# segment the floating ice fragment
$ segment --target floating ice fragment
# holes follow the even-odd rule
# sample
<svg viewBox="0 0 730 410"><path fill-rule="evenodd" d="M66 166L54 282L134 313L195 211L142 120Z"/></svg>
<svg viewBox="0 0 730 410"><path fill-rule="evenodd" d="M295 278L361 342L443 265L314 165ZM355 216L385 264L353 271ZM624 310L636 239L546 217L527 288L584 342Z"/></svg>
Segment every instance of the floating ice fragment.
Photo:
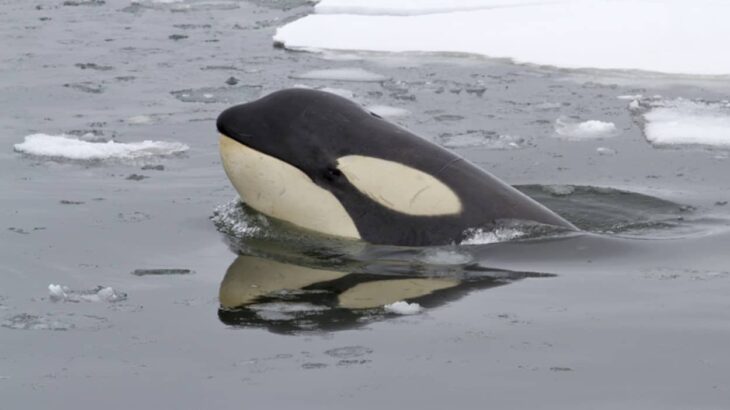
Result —
<svg viewBox="0 0 730 410"><path fill-rule="evenodd" d="M138 116L134 116L127 118L126 122L130 124L140 125L145 124L149 124L153 122L153 120L151 116L147 115L136 115Z"/></svg>
<svg viewBox="0 0 730 410"><path fill-rule="evenodd" d="M442 145L449 148L481 147L492 150L507 150L520 149L528 145L525 139L517 136L498 134L492 131L476 130L470 130L466 132L457 134L446 133L439 136L437 141Z"/></svg>
<svg viewBox="0 0 730 410"><path fill-rule="evenodd" d="M412 315L420 313L424 309L417 303L409 303L405 301L398 301L391 304L384 305L385 312L393 313L401 315Z"/></svg>
<svg viewBox="0 0 730 410"><path fill-rule="evenodd" d="M612 156L616 154L617 152L616 150L611 148L605 147L598 147L596 150L599 155L606 156Z"/></svg>
<svg viewBox="0 0 730 410"><path fill-rule="evenodd" d="M555 129L557 134L568 139L574 139L578 140L583 139L602 138L611 136L616 130L614 123L595 120L591 120L583 122L571 122L563 118L559 118L556 120Z"/></svg>
<svg viewBox="0 0 730 410"><path fill-rule="evenodd" d="M385 76L365 70L361 68L341 68L337 69L330 69L314 70L292 76L292 78L300 79L319 80L350 81L355 82L380 82L388 79Z"/></svg>
<svg viewBox="0 0 730 410"><path fill-rule="evenodd" d="M145 140L141 142L121 143L113 141L103 142L89 142L67 135L49 135L40 133L26 136L24 142L13 145L17 152L38 156L79 160L128 159L134 159L173 155L187 151L189 147L183 143Z"/></svg>
<svg viewBox="0 0 730 410"><path fill-rule="evenodd" d="M641 94L636 94L634 95L621 95L617 97L618 99L625 100L637 100L642 98L644 96Z"/></svg>
<svg viewBox="0 0 730 410"><path fill-rule="evenodd" d="M673 100L666 100L650 101L645 104L650 108L642 115L646 123L644 128L645 136L650 143L656 146L701 145L730 148L730 108L722 102L708 102L677 99Z"/></svg>
<svg viewBox="0 0 730 410"><path fill-rule="evenodd" d="M136 269L131 273L136 276L159 275L181 275L190 274L193 272L189 269L177 269L173 268L171 269Z"/></svg>
<svg viewBox="0 0 730 410"><path fill-rule="evenodd" d="M66 286L51 284L48 287L50 300L54 302L105 302L112 303L126 300L127 296L125 293L119 292L110 287L99 286L91 290L72 290Z"/></svg>
<svg viewBox="0 0 730 410"><path fill-rule="evenodd" d="M384 105L372 105L366 107L366 109L382 117L399 117L406 116L410 115L410 111L400 108Z"/></svg>

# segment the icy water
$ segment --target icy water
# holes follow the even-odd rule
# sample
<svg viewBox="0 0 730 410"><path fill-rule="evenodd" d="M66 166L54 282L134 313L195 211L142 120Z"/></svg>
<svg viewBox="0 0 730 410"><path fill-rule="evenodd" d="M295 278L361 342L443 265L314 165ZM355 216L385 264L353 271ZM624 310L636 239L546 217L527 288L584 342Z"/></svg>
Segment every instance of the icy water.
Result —
<svg viewBox="0 0 730 410"><path fill-rule="evenodd" d="M730 206L729 153L718 148L653 146L646 141L642 118L622 94L723 101L730 90L728 79L676 77L627 72L568 71L465 56L313 54L274 48L271 39L276 26L311 12L306 1L0 1L0 199L0 408L369 408L725 409L730 401ZM452 149L549 206L585 230L580 234L554 235L507 226L496 233L480 233L470 245L433 248L391 248L317 237L259 216L239 205L219 162L214 119L223 108L295 84L327 89L354 99L415 132ZM14 145L37 133L130 144L148 140L186 144L187 151L84 161L16 153ZM556 125L591 120L615 123L615 131L600 138L568 138L556 132ZM403 300L420 304L420 312L382 307Z"/></svg>

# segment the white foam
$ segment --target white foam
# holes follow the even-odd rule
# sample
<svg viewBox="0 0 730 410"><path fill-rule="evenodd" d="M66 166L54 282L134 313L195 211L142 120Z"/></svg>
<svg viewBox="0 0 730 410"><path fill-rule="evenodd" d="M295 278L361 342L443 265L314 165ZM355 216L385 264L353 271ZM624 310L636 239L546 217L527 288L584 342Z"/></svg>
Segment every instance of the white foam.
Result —
<svg viewBox="0 0 730 410"><path fill-rule="evenodd" d="M686 145L701 145L730 148L730 106L725 102L702 102L679 99L673 100L661 100L647 103L650 108L643 116L646 122L645 129L645 136L651 144L659 146Z"/></svg>
<svg viewBox="0 0 730 410"><path fill-rule="evenodd" d="M609 137L616 132L615 124L611 122L607 122L596 120L590 120L582 122L572 122L563 118L556 119L555 128L557 134L568 139L591 139Z"/></svg>
<svg viewBox="0 0 730 410"><path fill-rule="evenodd" d="M292 76L294 78L300 79L321 80L348 81L357 82L379 82L388 79L384 76L361 68L339 68L337 69L330 69L314 70Z"/></svg>
<svg viewBox="0 0 730 410"><path fill-rule="evenodd" d="M19 152L38 156L79 160L128 159L134 159L173 155L187 151L189 147L183 143L145 140L141 142L121 143L112 141L104 142L95 142L85 141L69 135L49 135L40 133L26 136L23 143L14 144L14 149Z"/></svg>
<svg viewBox="0 0 730 410"><path fill-rule="evenodd" d="M473 259L472 255L463 251L449 250L435 248L427 250L420 256L420 260L426 263L436 265L459 265L471 262Z"/></svg>
<svg viewBox="0 0 730 410"><path fill-rule="evenodd" d="M408 110L400 108L384 105L372 105L366 107L366 109L382 117L398 117L407 116L411 114Z"/></svg>
<svg viewBox="0 0 730 410"><path fill-rule="evenodd" d="M502 7L460 11L456 2L434 1L421 6L423 0L416 1L360 0L329 2L325 0L317 8L322 13L347 12L352 14L312 14L278 29L273 40L291 49L319 50L462 53L477 54L495 58L509 58L519 62L574 68L633 69L671 73L714 75L730 75L730 53L725 52L723 38L730 38L730 24L726 24L730 11L730 2L714 0L568 0L549 2L531 1L500 1ZM467 2L462 4L485 4L490 2ZM404 15L369 15L383 13Z"/></svg>
<svg viewBox="0 0 730 410"><path fill-rule="evenodd" d="M262 237L267 235L269 221L261 214L254 215L247 213L245 209L238 198L236 198L215 208L211 219L218 229L220 231L238 238L243 238Z"/></svg>
<svg viewBox="0 0 730 410"><path fill-rule="evenodd" d="M385 312L393 313L401 315L412 315L420 313L424 309L417 303L409 303L405 301L398 301L391 304L384 305Z"/></svg>
<svg viewBox="0 0 730 410"><path fill-rule="evenodd" d="M519 238L525 235L525 232L514 228L503 227L499 227L493 230L473 229L468 231L467 236L461 243L461 245L481 245L504 242Z"/></svg>

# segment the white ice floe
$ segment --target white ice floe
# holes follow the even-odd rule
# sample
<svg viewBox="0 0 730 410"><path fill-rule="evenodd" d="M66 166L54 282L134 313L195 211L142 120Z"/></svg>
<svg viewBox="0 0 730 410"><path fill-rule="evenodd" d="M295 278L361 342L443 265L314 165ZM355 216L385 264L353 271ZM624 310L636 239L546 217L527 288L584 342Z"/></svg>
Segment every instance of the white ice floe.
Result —
<svg viewBox="0 0 730 410"><path fill-rule="evenodd" d="M607 122L596 120L592 120L581 122L573 122L564 118L558 118L555 123L555 130L558 135L565 138L578 140L583 139L591 139L609 137L616 132L615 124L611 122Z"/></svg>
<svg viewBox="0 0 730 410"><path fill-rule="evenodd" d="M612 156L616 154L617 152L616 150L608 147L598 147L597 149L596 147L596 151L599 155L606 156Z"/></svg>
<svg viewBox="0 0 730 410"><path fill-rule="evenodd" d="M431 0L322 0L315 7L315 12L321 14L352 14L375 15L414 15L440 13L471 10L510 7L521 5L533 5L543 3L554 3L560 0Z"/></svg>
<svg viewBox="0 0 730 410"><path fill-rule="evenodd" d="M730 148L730 104L726 102L705 102L676 99L674 100L663 100L646 102L649 108L643 115L645 122L645 136L650 143L657 146L696 145L701 145Z"/></svg>
<svg viewBox="0 0 730 410"><path fill-rule="evenodd" d="M366 109L382 117L399 117L406 116L410 115L410 111L400 108L384 105L372 105L366 107Z"/></svg>
<svg viewBox="0 0 730 410"><path fill-rule="evenodd" d="M405 301L398 301L391 304L384 305L385 312L393 313L401 315L412 315L420 313L424 309L417 303L409 303Z"/></svg>
<svg viewBox="0 0 730 410"><path fill-rule="evenodd" d="M40 133L26 136L24 142L13 145L15 150L22 153L39 156L77 160L130 159L134 159L173 155L187 151L189 147L183 143L144 140L140 142L124 143L111 141L105 142L95 142L85 141L70 135L49 135Z"/></svg>
<svg viewBox="0 0 730 410"><path fill-rule="evenodd" d="M547 2L514 0L490 1L466 0L462 2L429 0L407 1L374 0L324 1L317 6L317 12L279 28L274 37L274 41L292 49L353 50L396 52L436 52L477 54L495 58L509 58L519 62L573 68L634 69L670 73L713 75L730 75L730 54L724 51L723 38L730 38L730 25L726 22L730 13L730 2L717 0L568 0Z"/></svg>
<svg viewBox="0 0 730 410"><path fill-rule="evenodd" d="M99 286L90 290L73 290L66 286L51 284L48 287L50 301L56 302L107 302L111 303L126 300L127 296L126 294L115 290L111 287Z"/></svg>
<svg viewBox="0 0 730 410"><path fill-rule="evenodd" d="M328 69L314 70L291 76L297 79L322 80L344 81L359 82L378 82L386 80L388 77L360 68L339 68L337 69Z"/></svg>

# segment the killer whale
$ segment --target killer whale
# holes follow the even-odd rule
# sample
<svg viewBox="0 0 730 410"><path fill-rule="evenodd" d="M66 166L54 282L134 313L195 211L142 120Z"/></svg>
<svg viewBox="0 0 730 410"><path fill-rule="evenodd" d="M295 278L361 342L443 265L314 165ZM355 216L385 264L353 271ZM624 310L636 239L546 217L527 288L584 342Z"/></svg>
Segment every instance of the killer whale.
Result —
<svg viewBox="0 0 730 410"><path fill-rule="evenodd" d="M296 88L277 91L255 101L228 108L217 119L220 153L225 172L246 204L264 214L318 232L380 244L408 246L427 246L460 243L473 228L491 229L503 220L520 220L555 226L567 230L578 230L571 223L469 161L370 112L348 99L324 91Z"/></svg>

